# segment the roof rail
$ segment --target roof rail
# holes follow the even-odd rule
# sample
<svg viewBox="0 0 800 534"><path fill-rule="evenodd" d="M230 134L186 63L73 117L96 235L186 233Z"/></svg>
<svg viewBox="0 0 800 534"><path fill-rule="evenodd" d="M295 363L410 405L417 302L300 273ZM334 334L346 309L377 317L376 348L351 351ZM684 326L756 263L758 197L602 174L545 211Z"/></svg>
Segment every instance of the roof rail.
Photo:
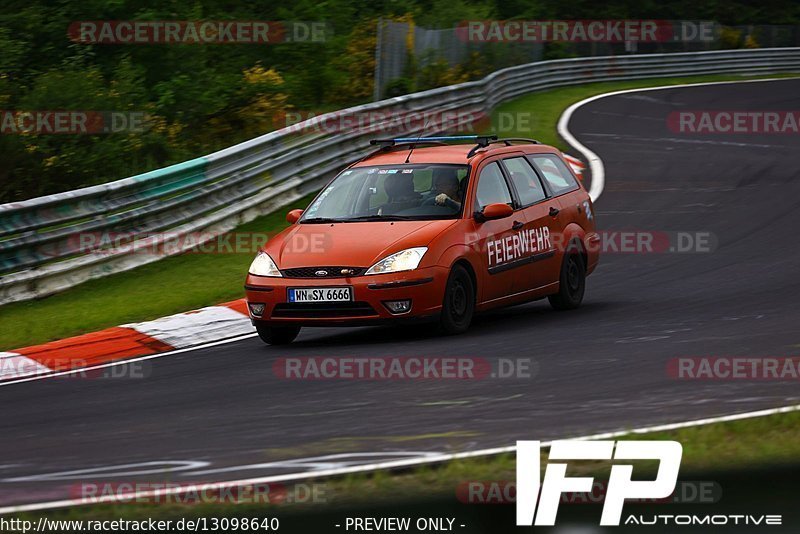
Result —
<svg viewBox="0 0 800 534"><path fill-rule="evenodd" d="M421 139L410 141L403 141L397 142L393 139L378 139L370 141L370 145L378 145L379 147L377 152L386 151L393 149L399 149L416 145L445 145L447 144L441 141L431 140L424 138L419 138Z"/></svg>
<svg viewBox="0 0 800 534"><path fill-rule="evenodd" d="M378 152L366 156L358 161L362 161L382 151L386 151L396 147L408 146L411 151L419 144L446 144L450 142L474 141L477 145L471 149L467 155L468 160L481 148L485 148L494 143L499 142L497 135L458 135L456 136L406 137L383 139L376 139L370 140L370 145L377 145L380 147ZM532 140L525 140L528 142L537 142Z"/></svg>
<svg viewBox="0 0 800 534"><path fill-rule="evenodd" d="M399 145L412 145L422 143L443 143L454 142L473 141L482 146L488 146L489 143L497 140L497 135L458 135L454 136L405 137L386 139L376 139L370 140L370 145L378 145L382 148L387 148Z"/></svg>
<svg viewBox="0 0 800 534"><path fill-rule="evenodd" d="M519 142L529 144L542 144L538 141L533 139L527 138L519 138L513 137L515 138L504 138L498 139L493 142L498 143L505 143L506 146L512 146L512 142Z"/></svg>
<svg viewBox="0 0 800 534"><path fill-rule="evenodd" d="M489 140L491 141L485 145L479 144L470 151L467 156L468 159L474 156L477 151L481 148L485 148L490 144L503 143L507 146L512 146L512 142L522 142L528 144L540 144L537 140L526 138L505 138L499 139L495 136L490 136L494 139Z"/></svg>

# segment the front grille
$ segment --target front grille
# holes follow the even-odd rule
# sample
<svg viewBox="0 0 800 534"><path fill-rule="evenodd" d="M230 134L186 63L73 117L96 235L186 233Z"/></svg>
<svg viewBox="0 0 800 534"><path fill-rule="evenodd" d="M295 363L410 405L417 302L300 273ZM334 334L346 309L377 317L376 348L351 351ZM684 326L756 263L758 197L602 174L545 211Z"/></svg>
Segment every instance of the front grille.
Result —
<svg viewBox="0 0 800 534"><path fill-rule="evenodd" d="M378 316L378 314L371 305L365 302L324 302L322 303L280 303L275 305L272 314L272 318L326 318L349 317Z"/></svg>
<svg viewBox="0 0 800 534"><path fill-rule="evenodd" d="M321 266L319 267L306 267L285 269L281 271L284 277L291 278L313 278L317 279L332 278L338 278L352 276L360 276L366 269L362 267L332 266ZM315 274L319 271L326 271L327 275L321 275ZM351 274L341 274L344 269L350 270Z"/></svg>

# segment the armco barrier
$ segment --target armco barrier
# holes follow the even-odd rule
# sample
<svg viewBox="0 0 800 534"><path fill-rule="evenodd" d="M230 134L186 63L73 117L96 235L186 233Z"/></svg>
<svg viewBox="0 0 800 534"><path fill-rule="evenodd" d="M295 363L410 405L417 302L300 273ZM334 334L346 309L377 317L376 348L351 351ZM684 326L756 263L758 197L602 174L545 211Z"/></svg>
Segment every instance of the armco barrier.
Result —
<svg viewBox="0 0 800 534"><path fill-rule="evenodd" d="M763 74L800 71L800 48L763 49L568 59L533 63L500 70L478 81L459 84L349 108L270 133L203 157L119 181L0 206L0 304L49 295L88 280L129 269L160 259L164 254L136 254L138 250L150 249L165 240L164 231L173 236L202 231L204 235L225 232L260 215L272 212L315 190L346 164L369 152L368 140L388 122L373 124L368 129L323 133L312 128L314 123L333 116L379 112L382 117L412 113L489 113L496 105L527 93L563 86L602 81L709 74ZM74 237L78 232L102 232L156 234L114 252L81 250ZM416 127L393 133L418 134L423 129ZM171 247L169 253L181 253L182 247ZM440 133L427 128L424 134Z"/></svg>

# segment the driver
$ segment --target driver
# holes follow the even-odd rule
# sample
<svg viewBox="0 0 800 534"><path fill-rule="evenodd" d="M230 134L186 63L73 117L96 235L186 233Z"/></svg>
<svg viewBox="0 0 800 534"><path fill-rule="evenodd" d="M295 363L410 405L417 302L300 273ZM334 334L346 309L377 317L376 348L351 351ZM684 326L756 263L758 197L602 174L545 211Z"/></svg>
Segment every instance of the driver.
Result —
<svg viewBox="0 0 800 534"><path fill-rule="evenodd" d="M461 198L460 186L456 169L438 169L434 172L432 188L424 202L426 204L435 204L441 206L447 207L455 211L460 211L461 207L460 197Z"/></svg>

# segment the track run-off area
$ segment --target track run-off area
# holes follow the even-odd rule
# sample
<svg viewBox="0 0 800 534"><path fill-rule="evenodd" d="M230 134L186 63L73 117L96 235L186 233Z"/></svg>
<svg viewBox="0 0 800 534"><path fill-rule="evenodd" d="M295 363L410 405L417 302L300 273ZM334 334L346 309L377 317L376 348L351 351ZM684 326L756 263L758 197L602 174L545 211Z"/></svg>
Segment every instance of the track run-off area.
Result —
<svg viewBox="0 0 800 534"><path fill-rule="evenodd" d="M60 377L0 386L0 508L69 499L81 481L227 481L409 459L513 445L517 439L551 440L800 404L798 380L694 379L675 375L678 358L792 356L800 353L800 254L796 229L800 227L800 135L752 133L686 133L674 127L675 112L711 110L780 111L800 109L800 80L787 79L631 91L592 100L574 109L567 126L574 139L601 159L605 182L595 210L599 229L612 236L597 271L589 278L583 307L573 312L554 312L544 300L479 316L465 335L444 338L422 328L304 329L294 344L272 348L251 337L119 366L141 365L141 376L116 379ZM479 357L491 362L493 373L474 380L287 380L275 372L275 360L294 357L390 357ZM649 236L657 249L621 250L617 231ZM511 365L520 358L529 362L523 375L501 376L501 359Z"/></svg>

